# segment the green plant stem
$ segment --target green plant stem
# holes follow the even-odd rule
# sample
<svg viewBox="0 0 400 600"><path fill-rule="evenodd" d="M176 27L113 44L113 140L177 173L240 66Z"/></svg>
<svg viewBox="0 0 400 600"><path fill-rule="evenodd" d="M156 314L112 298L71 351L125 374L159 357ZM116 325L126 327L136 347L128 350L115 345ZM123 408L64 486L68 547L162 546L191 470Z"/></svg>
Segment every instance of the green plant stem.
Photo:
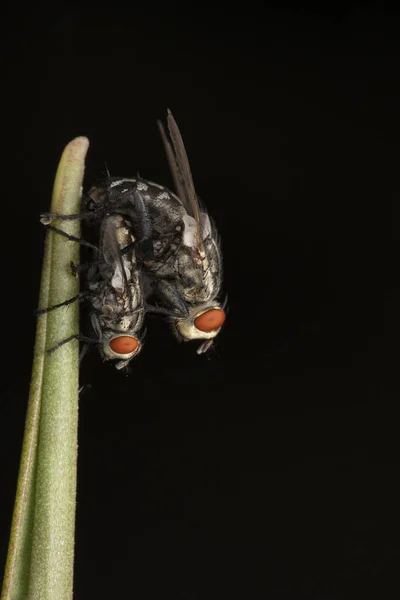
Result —
<svg viewBox="0 0 400 600"><path fill-rule="evenodd" d="M78 307L76 303L39 316L38 321L30 393L15 504L1 600L72 600L76 483L79 345L75 340L59 348L54 354L48 355L46 350L68 337L79 332ZM40 293L39 308L45 308L61 302L77 294L79 290L78 279L71 274L70 261L79 262L79 245L52 231L47 231ZM54 185L51 212L61 214L73 214L79 212L85 158L89 140L80 136L67 145L61 158ZM59 221L56 225L71 235L80 236L80 221Z"/></svg>

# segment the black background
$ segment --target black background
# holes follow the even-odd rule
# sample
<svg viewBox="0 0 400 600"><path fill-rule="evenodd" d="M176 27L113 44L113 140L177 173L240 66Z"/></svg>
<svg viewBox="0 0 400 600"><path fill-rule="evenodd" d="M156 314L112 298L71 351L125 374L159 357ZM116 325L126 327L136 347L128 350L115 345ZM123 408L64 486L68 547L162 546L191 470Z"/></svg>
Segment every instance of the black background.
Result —
<svg viewBox="0 0 400 600"><path fill-rule="evenodd" d="M145 347L128 379L91 352L83 363L81 381L93 385L80 400L75 598L234 598L307 599L375 598L398 594L399 535L398 502L397 352L399 291L397 280L400 71L399 15L372 4L293 7L252 2L238 7L148 4L80 10L57 5L57 14L37 7L10 13L2 22L3 172L3 388L0 406L1 501L0 564L5 562L29 384L44 233L37 216L48 209L55 171L65 144L79 134L90 138L85 184L109 169L113 175L135 175L172 185L155 121L171 109L185 139L197 190L218 224L224 251L224 290L229 294L229 315L214 352L199 358L192 344L177 344L165 323L149 318Z"/></svg>

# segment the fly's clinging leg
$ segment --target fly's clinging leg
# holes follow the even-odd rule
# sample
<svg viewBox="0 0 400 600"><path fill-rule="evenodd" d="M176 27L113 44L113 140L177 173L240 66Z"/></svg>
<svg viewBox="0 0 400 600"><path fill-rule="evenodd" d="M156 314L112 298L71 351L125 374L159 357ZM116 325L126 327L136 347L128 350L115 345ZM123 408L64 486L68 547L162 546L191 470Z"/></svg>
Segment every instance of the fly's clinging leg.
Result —
<svg viewBox="0 0 400 600"><path fill-rule="evenodd" d="M151 287L153 293L167 304L173 308L168 314L168 309L161 309L167 316L171 316L179 318L185 318L188 314L188 310L186 305L176 288L172 283L166 280L154 281ZM160 314L160 308L148 305L148 311Z"/></svg>
<svg viewBox="0 0 400 600"><path fill-rule="evenodd" d="M87 344L96 344L100 343L98 341L80 334L74 334L63 340L48 350L47 349L47 353L50 355L65 344L75 339L79 341L84 342Z"/></svg>
<svg viewBox="0 0 400 600"><path fill-rule="evenodd" d="M98 251L98 248L94 245L82 239L71 235L51 225L46 225L46 228L51 230L67 238L68 240L76 242L84 246L94 249L94 250Z"/></svg>
<svg viewBox="0 0 400 600"><path fill-rule="evenodd" d="M75 296L53 306L42 309L37 309L36 314L38 316L45 314L54 310L62 307L67 306L77 301L81 302L86 300L91 297L91 293L85 292L81 292Z"/></svg>

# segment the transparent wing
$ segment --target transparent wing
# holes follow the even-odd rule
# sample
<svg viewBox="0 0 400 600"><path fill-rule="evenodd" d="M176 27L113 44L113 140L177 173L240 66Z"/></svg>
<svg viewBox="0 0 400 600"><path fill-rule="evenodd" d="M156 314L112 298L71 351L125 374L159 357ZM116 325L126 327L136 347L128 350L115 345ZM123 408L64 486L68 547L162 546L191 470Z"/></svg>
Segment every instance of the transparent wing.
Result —
<svg viewBox="0 0 400 600"><path fill-rule="evenodd" d="M171 145L161 122L159 120L158 124L162 138L175 186L177 194L185 208L188 215L194 218L196 225L196 245L202 246L201 226L200 209L194 185L189 162L181 134L177 124L170 110L168 108L167 119L169 133L172 141L173 147Z"/></svg>
<svg viewBox="0 0 400 600"><path fill-rule="evenodd" d="M128 244L123 244L119 238L119 221L120 217L115 216L111 216L104 219L102 227L102 247L104 258L107 264L111 265L115 270L112 281L112 286L115 288L121 289L131 298L131 288L129 284L128 278L131 274L124 264L124 258L121 253L121 245L126 245ZM133 268L133 264L130 266Z"/></svg>

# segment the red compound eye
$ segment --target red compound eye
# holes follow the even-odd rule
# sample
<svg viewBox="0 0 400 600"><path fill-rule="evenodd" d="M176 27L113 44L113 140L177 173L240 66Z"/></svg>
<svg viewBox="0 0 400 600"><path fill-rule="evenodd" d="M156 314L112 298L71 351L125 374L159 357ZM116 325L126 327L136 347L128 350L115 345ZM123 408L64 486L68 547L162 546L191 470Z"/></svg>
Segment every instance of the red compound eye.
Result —
<svg viewBox="0 0 400 600"><path fill-rule="evenodd" d="M118 354L129 354L135 351L139 344L138 340L136 338L128 336L120 336L111 340L109 345L112 351Z"/></svg>
<svg viewBox="0 0 400 600"><path fill-rule="evenodd" d="M224 322L226 317L225 312L221 309L210 309L210 310L202 314L194 320L195 327L200 331L205 332L210 332L218 329L222 326Z"/></svg>

